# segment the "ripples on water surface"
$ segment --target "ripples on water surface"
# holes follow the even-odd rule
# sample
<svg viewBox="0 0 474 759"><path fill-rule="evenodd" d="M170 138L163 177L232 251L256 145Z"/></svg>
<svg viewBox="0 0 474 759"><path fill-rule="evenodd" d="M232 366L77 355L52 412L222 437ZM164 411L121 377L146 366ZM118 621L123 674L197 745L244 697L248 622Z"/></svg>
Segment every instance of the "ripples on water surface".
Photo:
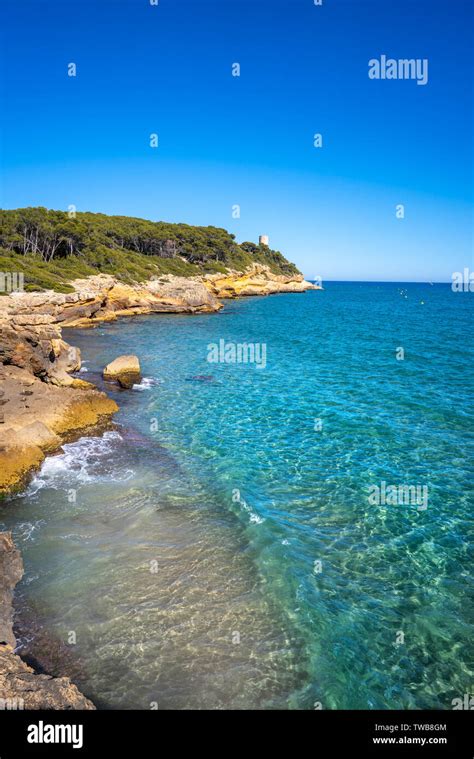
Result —
<svg viewBox="0 0 474 759"><path fill-rule="evenodd" d="M17 593L18 629L24 652L55 674L71 672L81 689L103 708L194 708L312 708L317 701L325 708L451 708L451 700L469 691L473 679L472 612L472 294L452 293L448 285L329 284L324 292L233 301L218 315L140 317L64 335L82 349L89 380L119 353L137 353L146 381L132 392L113 392L121 407L116 430L64 446L64 453L48 459L23 496L10 499L0 511L0 528L12 530L24 557L26 573ZM381 482L429 485L428 510L368 504L368 487ZM207 345L220 340L267 343L267 367L206 363ZM405 347L405 362L394 360L398 346ZM213 375L211 381L188 381L196 375ZM66 644L70 630L77 634L76 646ZM404 632L404 645L396 645L398 631Z"/></svg>

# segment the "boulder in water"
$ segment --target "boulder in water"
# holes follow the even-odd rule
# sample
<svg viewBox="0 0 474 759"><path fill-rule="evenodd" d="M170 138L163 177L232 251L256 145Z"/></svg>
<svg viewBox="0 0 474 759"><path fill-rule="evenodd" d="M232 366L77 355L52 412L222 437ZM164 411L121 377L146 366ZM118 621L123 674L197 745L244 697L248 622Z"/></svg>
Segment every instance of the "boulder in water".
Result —
<svg viewBox="0 0 474 759"><path fill-rule="evenodd" d="M135 384L139 383L141 379L141 371L138 357L134 355L125 355L117 358L105 367L103 374L104 380L114 381L118 382L123 387L129 389Z"/></svg>

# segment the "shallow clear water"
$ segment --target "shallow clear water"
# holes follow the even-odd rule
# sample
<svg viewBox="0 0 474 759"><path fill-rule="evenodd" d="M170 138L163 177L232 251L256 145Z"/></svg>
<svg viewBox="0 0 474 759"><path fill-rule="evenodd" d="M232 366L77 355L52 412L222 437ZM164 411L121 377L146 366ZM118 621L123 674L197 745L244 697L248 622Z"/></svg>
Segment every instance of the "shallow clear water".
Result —
<svg viewBox="0 0 474 759"><path fill-rule="evenodd" d="M10 499L0 509L0 529L12 529L25 560L26 574L17 593L18 629L23 651L50 671L71 673L84 692L103 708L185 708L313 708L318 701L325 708L451 708L451 700L469 691L473 681L472 606L473 401L472 378L472 294L452 292L448 285L328 283L325 291L227 302L224 312L215 315L138 317L88 330L65 331L65 339L81 347L90 379L117 355L134 352L139 356L146 381L132 392L111 391L121 406L115 431L64 446L64 454L49 458L24 495ZM225 341L267 343L267 365L207 363L207 344ZM427 510L411 505L371 505L369 487L382 482L429 487ZM405 360L395 360L398 347L405 348ZM209 381L190 380L197 375L213 376Z"/></svg>

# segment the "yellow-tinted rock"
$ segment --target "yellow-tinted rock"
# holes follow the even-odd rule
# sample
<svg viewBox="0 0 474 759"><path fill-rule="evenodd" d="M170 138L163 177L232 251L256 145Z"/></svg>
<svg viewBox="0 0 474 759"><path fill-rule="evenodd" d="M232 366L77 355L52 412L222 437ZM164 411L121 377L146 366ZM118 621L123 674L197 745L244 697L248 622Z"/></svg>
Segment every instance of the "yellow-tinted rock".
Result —
<svg viewBox="0 0 474 759"><path fill-rule="evenodd" d="M285 275L274 274L267 266L260 264L254 264L243 272L229 270L225 273L208 274L203 277L203 284L218 298L230 298L244 296L268 295L279 293L301 293L308 290L321 288L304 280L302 276L297 274Z"/></svg>
<svg viewBox="0 0 474 759"><path fill-rule="evenodd" d="M60 445L61 441L57 434L52 431L48 426L41 421L37 420L25 426L18 430L7 430L5 436L9 444L13 447L19 448L28 447L32 445L39 447L44 451L49 451L57 449Z"/></svg>
<svg viewBox="0 0 474 759"><path fill-rule="evenodd" d="M141 372L138 358L134 355L125 355L117 358L105 367L103 374L104 380L117 381L123 388L130 388L135 384L140 382L141 378Z"/></svg>
<svg viewBox="0 0 474 759"><path fill-rule="evenodd" d="M72 378L72 382L70 386L73 388L80 389L96 389L94 385L91 383L87 381L77 378Z"/></svg>
<svg viewBox="0 0 474 759"><path fill-rule="evenodd" d="M46 456L41 449L34 444L24 448L10 447L0 450L0 493L4 494L21 487L26 477L30 471L38 468Z"/></svg>
<svg viewBox="0 0 474 759"><path fill-rule="evenodd" d="M104 393L93 391L87 397L86 395L75 398L69 403L55 424L53 428L56 433L63 435L97 425L105 417L112 415L118 411L118 407L116 403Z"/></svg>
<svg viewBox="0 0 474 759"><path fill-rule="evenodd" d="M46 453L59 449L64 439L71 439L99 424L103 426L118 409L117 404L104 393L100 392L88 383L70 378L72 385L65 387L43 382L24 369L12 366L3 366L0 381L3 402L2 409L3 422L0 426L0 493L4 494L22 486L29 472L40 466ZM81 384L74 388L76 382Z"/></svg>

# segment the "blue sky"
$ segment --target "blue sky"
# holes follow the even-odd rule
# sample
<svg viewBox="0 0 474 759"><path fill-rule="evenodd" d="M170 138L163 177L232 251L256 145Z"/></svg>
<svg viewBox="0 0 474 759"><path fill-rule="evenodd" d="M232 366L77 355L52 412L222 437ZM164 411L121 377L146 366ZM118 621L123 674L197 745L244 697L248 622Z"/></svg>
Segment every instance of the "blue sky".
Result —
<svg viewBox="0 0 474 759"><path fill-rule="evenodd" d="M452 272L472 265L473 137L472 96L473 63L472 2L465 0L324 0L321 7L309 0L160 0L156 7L147 0L4 0L1 20L5 38L1 57L3 90L1 206L11 208L36 204L64 210L72 203L77 209L228 228L243 242L268 233L271 244L299 266L306 276L326 279L450 281ZM411 80L369 80L368 61L383 54L395 58L428 58L429 81L424 87ZM323 134L323 148L313 147L313 134ZM159 148L150 148L150 133L159 135ZM74 61L78 76L69 78L66 67ZM241 77L230 75L234 62L241 63ZM396 205L405 205L405 219L396 218ZM240 219L232 218L232 206L240 205Z"/></svg>

